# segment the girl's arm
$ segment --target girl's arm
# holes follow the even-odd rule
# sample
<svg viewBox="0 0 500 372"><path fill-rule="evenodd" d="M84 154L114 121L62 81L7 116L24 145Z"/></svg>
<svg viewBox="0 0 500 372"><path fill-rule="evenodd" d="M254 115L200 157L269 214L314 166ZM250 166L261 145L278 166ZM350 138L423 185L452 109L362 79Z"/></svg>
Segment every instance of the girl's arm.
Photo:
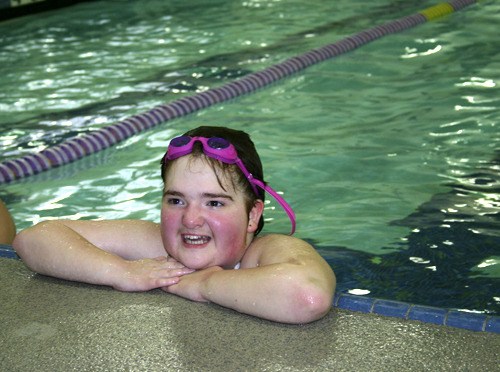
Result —
<svg viewBox="0 0 500 372"><path fill-rule="evenodd" d="M331 308L336 281L333 271L323 258L307 243L299 239L281 235L269 235L255 240L248 249L239 270L223 270L219 266L199 271L182 277L179 283L163 290L197 301L209 301L241 312L275 321L289 323L307 323L323 317Z"/></svg>
<svg viewBox="0 0 500 372"><path fill-rule="evenodd" d="M168 259L162 245L158 224L142 221L60 221L46 221L25 230L18 234L13 243L13 247L29 268L38 273L68 280L111 286L117 289L127 291L136 291L147 290L175 283L179 280L179 276L193 271L176 262Z"/></svg>
<svg viewBox="0 0 500 372"><path fill-rule="evenodd" d="M0 244L11 244L13 240L16 233L16 228L12 217L4 203L0 199Z"/></svg>

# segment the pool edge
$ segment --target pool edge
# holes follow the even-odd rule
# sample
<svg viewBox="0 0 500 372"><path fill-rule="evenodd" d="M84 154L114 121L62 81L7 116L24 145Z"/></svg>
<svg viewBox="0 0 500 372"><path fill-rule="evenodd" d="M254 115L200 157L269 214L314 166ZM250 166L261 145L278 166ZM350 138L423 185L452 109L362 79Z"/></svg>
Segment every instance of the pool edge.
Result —
<svg viewBox="0 0 500 372"><path fill-rule="evenodd" d="M411 304L399 301L381 299L364 296L353 295L342 293L336 293L334 299L332 306L357 312L368 313L407 320L421 321L421 322L464 329L479 332L485 332L500 333L500 317L481 313L474 313L456 309L447 309L423 305Z"/></svg>
<svg viewBox="0 0 500 372"><path fill-rule="evenodd" d="M500 333L500 317L486 314L465 312L455 309L446 309L422 305L413 304L392 300L388 300L342 293L336 293L332 305L335 307L347 310L364 313L368 313L407 320L420 321L422 322L480 332ZM0 258L20 259L10 245L0 244Z"/></svg>

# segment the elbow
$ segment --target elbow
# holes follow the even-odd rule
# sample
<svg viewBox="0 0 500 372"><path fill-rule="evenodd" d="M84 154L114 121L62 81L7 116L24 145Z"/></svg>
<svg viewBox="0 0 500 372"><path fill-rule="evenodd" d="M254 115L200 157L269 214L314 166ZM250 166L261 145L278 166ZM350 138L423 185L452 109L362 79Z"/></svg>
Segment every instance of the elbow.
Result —
<svg viewBox="0 0 500 372"><path fill-rule="evenodd" d="M306 324L321 319L331 310L333 303L333 299L336 283L335 275L330 271L331 275L326 275L322 278L311 278L300 281L296 286L292 292L294 293L293 297L294 299L291 305L290 318L290 323L299 324Z"/></svg>
<svg viewBox="0 0 500 372"><path fill-rule="evenodd" d="M301 324L309 323L323 318L331 309L333 301L333 291L323 290L316 288L309 288L305 289L302 289L298 295L298 300L295 308L293 312L293 318L292 323Z"/></svg>
<svg viewBox="0 0 500 372"><path fill-rule="evenodd" d="M16 235L14 239L12 244L13 248L18 256L22 259L25 264L33 270L35 269L34 267L35 263L33 257L33 253L36 249L36 244L39 239L39 235L38 231L41 226L42 229L46 228L46 224L49 222L42 222L39 224L21 231Z"/></svg>

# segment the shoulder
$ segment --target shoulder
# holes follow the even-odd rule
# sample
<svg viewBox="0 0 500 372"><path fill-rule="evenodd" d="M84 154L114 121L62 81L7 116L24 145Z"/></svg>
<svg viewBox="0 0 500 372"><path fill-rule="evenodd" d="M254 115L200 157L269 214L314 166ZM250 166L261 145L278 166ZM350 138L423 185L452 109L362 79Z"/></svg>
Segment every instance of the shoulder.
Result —
<svg viewBox="0 0 500 372"><path fill-rule="evenodd" d="M268 234L268 235L257 237L252 241L251 245L259 249L270 248L305 249L314 249L311 245L302 239L287 235L279 234Z"/></svg>
<svg viewBox="0 0 500 372"><path fill-rule="evenodd" d="M242 261L242 267L254 267L269 264L296 261L299 259L312 258L310 257L318 258L319 256L314 248L310 244L303 240L298 238L280 234L271 234L260 237L256 237L249 246Z"/></svg>

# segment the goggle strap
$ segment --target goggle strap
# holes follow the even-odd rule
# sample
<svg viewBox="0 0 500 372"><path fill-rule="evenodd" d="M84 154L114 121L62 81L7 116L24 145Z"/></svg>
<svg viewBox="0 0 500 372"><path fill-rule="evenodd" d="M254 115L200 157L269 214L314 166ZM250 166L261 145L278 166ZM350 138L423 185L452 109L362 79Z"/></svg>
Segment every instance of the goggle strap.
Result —
<svg viewBox="0 0 500 372"><path fill-rule="evenodd" d="M296 229L296 220L295 215L293 210L287 202L273 189L270 186L266 185L261 181L254 178L250 173L249 181L253 184L258 186L262 189L270 194L281 206L287 214L291 222L292 226L291 231L289 235L293 235Z"/></svg>

